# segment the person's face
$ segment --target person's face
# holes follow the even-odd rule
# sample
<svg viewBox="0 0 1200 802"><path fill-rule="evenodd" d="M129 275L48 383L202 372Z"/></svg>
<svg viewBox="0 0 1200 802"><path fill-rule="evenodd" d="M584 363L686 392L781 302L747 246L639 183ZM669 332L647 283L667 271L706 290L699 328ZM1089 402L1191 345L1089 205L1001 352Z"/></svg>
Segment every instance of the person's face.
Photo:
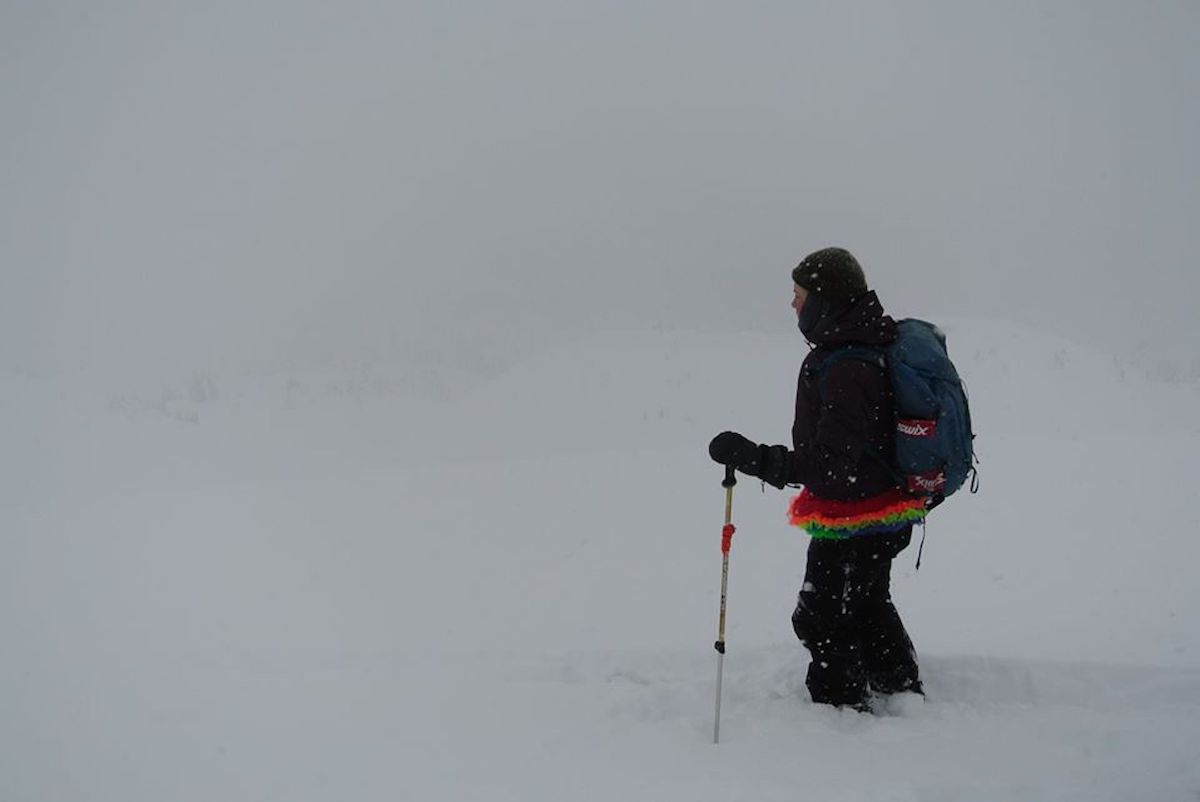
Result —
<svg viewBox="0 0 1200 802"><path fill-rule="evenodd" d="M795 312L798 318L808 296L808 291L799 285L794 284L794 297L791 305Z"/></svg>

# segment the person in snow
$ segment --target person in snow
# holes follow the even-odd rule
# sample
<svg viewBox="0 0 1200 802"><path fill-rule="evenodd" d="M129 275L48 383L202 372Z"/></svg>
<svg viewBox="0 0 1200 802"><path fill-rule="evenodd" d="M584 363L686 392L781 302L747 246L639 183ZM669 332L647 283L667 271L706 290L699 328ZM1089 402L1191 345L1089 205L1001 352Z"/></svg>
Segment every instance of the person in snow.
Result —
<svg viewBox="0 0 1200 802"><path fill-rule="evenodd" d="M883 363L847 358L825 361L846 346L885 346L897 338L896 322L885 313L875 293L869 290L861 266L848 250L829 247L808 255L792 272L795 310L800 330L812 347L800 370L791 447L758 444L730 430L717 435L708 446L711 458L781 489L794 484L804 486L791 508L792 522L805 527L813 537L809 545L805 577L791 621L797 636L812 656L805 683L814 702L869 711L872 696L908 692L923 693L914 648L890 596L891 561L910 543L912 523L896 511L907 504L894 470L894 418L892 389ZM855 521L854 535L833 537L821 520Z"/></svg>

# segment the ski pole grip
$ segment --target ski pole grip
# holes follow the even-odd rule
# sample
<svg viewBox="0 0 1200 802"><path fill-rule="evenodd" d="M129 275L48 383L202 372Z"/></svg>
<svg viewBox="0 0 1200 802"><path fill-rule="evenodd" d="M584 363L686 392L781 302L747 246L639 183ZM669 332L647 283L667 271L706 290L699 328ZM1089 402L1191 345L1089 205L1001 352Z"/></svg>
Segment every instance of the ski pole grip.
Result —
<svg viewBox="0 0 1200 802"><path fill-rule="evenodd" d="M736 485L735 470L734 466L730 465L725 465L725 476L722 482L722 487L726 488L730 488Z"/></svg>

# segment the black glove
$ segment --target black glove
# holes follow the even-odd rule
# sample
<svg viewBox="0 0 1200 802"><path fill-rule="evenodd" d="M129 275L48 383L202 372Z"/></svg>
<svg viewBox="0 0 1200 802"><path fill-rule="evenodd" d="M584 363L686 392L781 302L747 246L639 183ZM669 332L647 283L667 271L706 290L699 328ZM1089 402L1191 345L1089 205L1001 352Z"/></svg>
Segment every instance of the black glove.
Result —
<svg viewBox="0 0 1200 802"><path fill-rule="evenodd" d="M713 438L709 445L709 454L714 461L724 465L729 465L747 472L744 468L756 462L758 457L759 446L740 434L730 431L725 431Z"/></svg>
<svg viewBox="0 0 1200 802"><path fill-rule="evenodd" d="M756 477L781 489L786 486L788 479L788 450L783 446L772 446L760 445L735 432L727 431L716 436L709 444L709 455L715 461L724 465L730 465L745 474Z"/></svg>

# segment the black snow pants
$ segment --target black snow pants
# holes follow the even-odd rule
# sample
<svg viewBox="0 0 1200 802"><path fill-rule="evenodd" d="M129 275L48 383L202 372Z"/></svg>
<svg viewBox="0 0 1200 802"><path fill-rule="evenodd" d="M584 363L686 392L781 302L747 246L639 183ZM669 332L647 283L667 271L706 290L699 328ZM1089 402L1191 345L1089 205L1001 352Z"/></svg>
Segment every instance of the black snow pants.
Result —
<svg viewBox="0 0 1200 802"><path fill-rule="evenodd" d="M805 579L792 617L793 629L812 657L806 681L813 702L851 706L865 706L871 691L885 694L906 691L922 692L914 648L890 596L890 572L893 559L911 540L911 527L899 533L842 540L814 539L809 546Z"/></svg>

